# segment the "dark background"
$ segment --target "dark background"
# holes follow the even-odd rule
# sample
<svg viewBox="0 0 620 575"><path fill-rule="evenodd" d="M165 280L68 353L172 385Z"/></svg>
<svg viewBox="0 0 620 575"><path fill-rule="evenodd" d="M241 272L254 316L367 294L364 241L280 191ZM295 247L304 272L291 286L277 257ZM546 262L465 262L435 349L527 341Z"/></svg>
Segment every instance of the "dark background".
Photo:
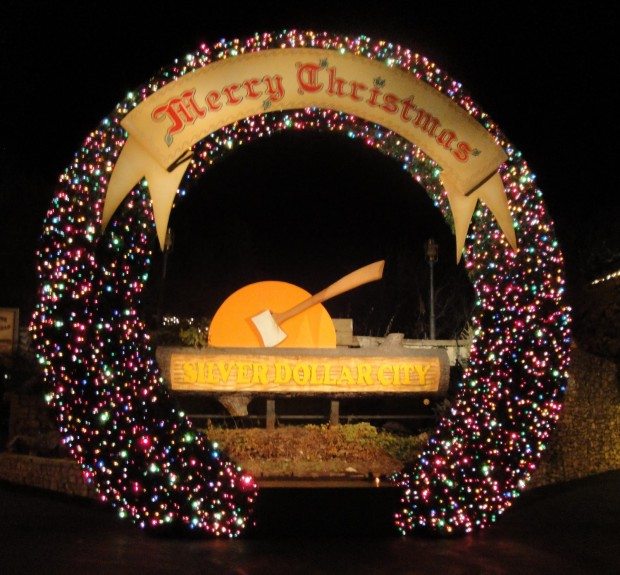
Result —
<svg viewBox="0 0 620 575"><path fill-rule="evenodd" d="M126 93L143 83L159 69L205 42L291 28L321 30L398 42L429 57L461 83L523 153L537 176L566 257L570 297L578 301L579 288L596 276L619 267L620 237L613 79L617 72L616 8L570 1L559 8L515 3L379 3L349 7L334 3L311 2L303 10L297 3L43 2L5 0L0 8L0 55L2 80L0 118L0 306L19 306L26 320L35 301L34 251L56 180L86 136ZM190 316L210 316L228 294L247 283L264 279L286 280L314 292L355 268L380 258L387 258L386 280L335 300L327 306L332 316L353 315L358 333L404 331L411 336L424 336L428 273L422 243L432 235L441 245L437 267L439 336L453 337L467 317L471 293L462 268L455 265L454 239L422 190L392 161L354 142L331 135L298 133L275 137L236 151L201 179L172 214L175 246L170 256L162 310ZM160 287L161 257L157 255L145 303L152 315Z"/></svg>

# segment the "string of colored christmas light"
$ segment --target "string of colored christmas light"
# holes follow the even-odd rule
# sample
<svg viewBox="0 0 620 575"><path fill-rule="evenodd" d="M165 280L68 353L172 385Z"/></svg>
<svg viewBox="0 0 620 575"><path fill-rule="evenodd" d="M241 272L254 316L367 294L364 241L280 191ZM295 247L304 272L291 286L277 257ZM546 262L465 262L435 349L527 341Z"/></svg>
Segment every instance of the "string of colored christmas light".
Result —
<svg viewBox="0 0 620 575"><path fill-rule="evenodd" d="M346 51L402 68L450 97L488 130L509 157L500 169L517 229L519 251L512 252L488 210L479 204L469 232L464 260L476 293L475 336L467 366L448 416L439 422L413 472L399 476L404 496L394 522L403 533L422 530L438 533L468 532L492 523L523 490L536 467L560 413L569 359L569 314L563 302L564 284L561 253L532 172L498 127L445 72L419 54L390 43L311 32L286 31L205 46L179 60L130 95L88 136L61 180L47 216L39 256L40 298L32 322L32 333L51 392L48 397L67 445L102 498L143 527L183 525L217 535L238 536L249 523L257 490L254 480L220 453L216 445L194 429L165 389L139 312L155 235L146 182L136 186L103 235L101 229L101 212L109 176L127 136L119 122L134 107L164 85L211 62L248 52L283 47L303 46ZM452 220L448 200L439 180L440 168L411 143L385 129L337 111L310 109L274 113L248 118L212 134L195 146L193 159L178 195L183 196L190 182L238 146L284 130L324 130L347 135L397 160L426 190L449 224Z"/></svg>

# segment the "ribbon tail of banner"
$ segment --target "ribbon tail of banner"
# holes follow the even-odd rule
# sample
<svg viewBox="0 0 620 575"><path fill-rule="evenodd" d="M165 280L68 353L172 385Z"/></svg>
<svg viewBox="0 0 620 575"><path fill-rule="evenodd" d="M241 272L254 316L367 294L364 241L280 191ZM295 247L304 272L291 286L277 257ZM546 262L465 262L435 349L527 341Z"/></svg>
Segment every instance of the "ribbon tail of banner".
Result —
<svg viewBox="0 0 620 575"><path fill-rule="evenodd" d="M173 204L180 182L184 175L190 159L189 156L185 162L180 164L171 172L164 170L157 164L147 170L146 177L151 198L156 229L161 249L163 250L168 226L169 219Z"/></svg>
<svg viewBox="0 0 620 575"><path fill-rule="evenodd" d="M473 194L485 204L493 214L499 226L511 247L516 251L518 249L514 227L513 219L509 210L508 199L506 194L501 176L497 173L477 189Z"/></svg>
<svg viewBox="0 0 620 575"><path fill-rule="evenodd" d="M102 225L105 230L112 216L120 204L130 191L141 179L145 173L143 157L146 153L133 138L129 137L126 142L117 160L110 178L106 195L104 202L102 218Z"/></svg>
<svg viewBox="0 0 620 575"><path fill-rule="evenodd" d="M465 196L455 192L450 191L449 183L445 181L443 174L441 179L444 179L444 186L447 192L454 223L454 230L456 241L456 260L459 264L465 246L465 242L471 219L477 204L478 198L474 196Z"/></svg>
<svg viewBox="0 0 620 575"><path fill-rule="evenodd" d="M478 201L482 201L492 213L510 245L513 249L517 249L516 237L512 217L509 210L508 201L501 176L497 173L488 178L469 195L463 195L455 191L450 174L444 172L441 177L443 185L447 192L454 221L454 231L456 238L456 245L457 263L460 261L470 222Z"/></svg>
<svg viewBox="0 0 620 575"><path fill-rule="evenodd" d="M102 222L103 228L107 226L113 214L125 197L144 176L147 181L151 198L157 233L160 245L163 249L172 204L180 183L191 157L178 165L170 172L161 166L131 135L127 140L116 163L110 179L103 209Z"/></svg>

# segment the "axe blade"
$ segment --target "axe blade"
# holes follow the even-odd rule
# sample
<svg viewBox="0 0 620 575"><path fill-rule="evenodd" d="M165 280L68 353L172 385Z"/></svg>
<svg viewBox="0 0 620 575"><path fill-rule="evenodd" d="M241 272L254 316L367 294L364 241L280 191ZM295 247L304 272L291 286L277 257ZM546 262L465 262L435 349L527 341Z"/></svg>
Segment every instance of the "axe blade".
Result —
<svg viewBox="0 0 620 575"><path fill-rule="evenodd" d="M273 317L271 311L266 310L252 317L251 320L257 329L265 347L275 347L287 337L287 334L282 330Z"/></svg>

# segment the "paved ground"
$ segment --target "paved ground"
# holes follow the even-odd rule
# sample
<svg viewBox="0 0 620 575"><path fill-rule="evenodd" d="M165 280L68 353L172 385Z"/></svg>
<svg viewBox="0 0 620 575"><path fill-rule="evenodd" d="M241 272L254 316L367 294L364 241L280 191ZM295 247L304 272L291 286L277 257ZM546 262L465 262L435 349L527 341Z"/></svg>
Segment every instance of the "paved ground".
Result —
<svg viewBox="0 0 620 575"><path fill-rule="evenodd" d="M490 529L477 535L445 540L397 536L390 526L389 512L396 494L390 490L354 489L264 489L257 512L262 524L251 537L234 541L219 541L147 535L94 502L67 498L0 484L0 573L88 574L145 573L266 575L319 574L507 574L531 575L620 574L620 470L558 486L543 488L527 493Z"/></svg>

